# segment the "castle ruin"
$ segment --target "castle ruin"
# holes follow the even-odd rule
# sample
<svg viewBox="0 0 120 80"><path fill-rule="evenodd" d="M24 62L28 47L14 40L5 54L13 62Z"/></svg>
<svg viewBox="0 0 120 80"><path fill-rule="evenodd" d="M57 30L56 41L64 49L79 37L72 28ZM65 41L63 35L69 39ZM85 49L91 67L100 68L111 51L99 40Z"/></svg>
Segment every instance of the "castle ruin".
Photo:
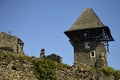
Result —
<svg viewBox="0 0 120 80"><path fill-rule="evenodd" d="M18 54L23 55L24 53L23 49L24 43L21 39L16 37L17 36L13 36L4 32L0 32L0 51L1 53L5 53L14 52Z"/></svg>

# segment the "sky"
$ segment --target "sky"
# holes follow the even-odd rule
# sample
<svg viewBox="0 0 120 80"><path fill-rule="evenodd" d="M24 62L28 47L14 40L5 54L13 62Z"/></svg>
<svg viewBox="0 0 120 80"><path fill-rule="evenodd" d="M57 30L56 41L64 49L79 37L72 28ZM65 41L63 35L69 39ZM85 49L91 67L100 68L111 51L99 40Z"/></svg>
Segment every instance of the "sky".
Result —
<svg viewBox="0 0 120 80"><path fill-rule="evenodd" d="M114 42L110 42L109 45L110 53L107 54L108 60L108 65L114 68L115 69L120 70L120 30L120 0L0 0L0 32L5 32L18 37L22 39L24 43L24 51L26 55L39 57L41 49L44 48L46 52L46 55L50 55L50 54L54 53L61 56L64 64L65 63L71 65L75 62L74 61L73 48L69 41L68 37L64 34L64 31L68 30L78 18L85 8L92 8L97 15L105 25L109 26L112 35L115 40Z"/></svg>

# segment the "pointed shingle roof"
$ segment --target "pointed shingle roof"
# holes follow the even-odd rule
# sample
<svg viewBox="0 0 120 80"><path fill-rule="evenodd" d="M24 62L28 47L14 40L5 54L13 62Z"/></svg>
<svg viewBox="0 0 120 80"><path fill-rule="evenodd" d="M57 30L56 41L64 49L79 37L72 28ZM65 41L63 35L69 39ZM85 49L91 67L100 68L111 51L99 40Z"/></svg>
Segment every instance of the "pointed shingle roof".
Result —
<svg viewBox="0 0 120 80"><path fill-rule="evenodd" d="M98 17L95 13L91 8L86 8L80 16L72 26L68 31L71 31L85 29L93 28L104 27L105 26Z"/></svg>

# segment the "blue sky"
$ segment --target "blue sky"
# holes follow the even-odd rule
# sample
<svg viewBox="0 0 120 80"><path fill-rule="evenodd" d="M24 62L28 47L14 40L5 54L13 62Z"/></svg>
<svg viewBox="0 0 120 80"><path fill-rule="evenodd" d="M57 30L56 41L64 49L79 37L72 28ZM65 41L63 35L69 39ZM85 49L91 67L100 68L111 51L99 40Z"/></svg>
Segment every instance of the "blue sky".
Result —
<svg viewBox="0 0 120 80"><path fill-rule="evenodd" d="M55 53L63 57L63 62L72 65L74 61L73 48L71 44L69 42L67 37L63 32L66 30L68 30L80 15L85 8L92 8L99 17L103 23L109 27L111 31L112 35L115 40L114 42L110 42L110 52L107 57L108 57L108 61L109 65L116 69L120 69L120 43L120 8L120 0L0 0L0 32L6 32L6 33L10 32L11 34L16 36L20 38L24 41L25 45L24 46L24 51L27 55L39 57L40 50L44 47L46 51L46 55L48 55L52 53Z"/></svg>

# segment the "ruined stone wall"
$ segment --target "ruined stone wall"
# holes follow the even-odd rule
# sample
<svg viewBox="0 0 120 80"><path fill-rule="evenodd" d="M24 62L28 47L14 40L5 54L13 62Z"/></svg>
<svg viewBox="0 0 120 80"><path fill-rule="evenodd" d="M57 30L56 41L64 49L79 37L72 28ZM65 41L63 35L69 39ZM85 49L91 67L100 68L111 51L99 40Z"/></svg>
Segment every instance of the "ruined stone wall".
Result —
<svg viewBox="0 0 120 80"><path fill-rule="evenodd" d="M102 67L107 66L106 54L106 50L104 44L100 42L89 42L89 46L88 44L87 49L85 43L86 42L81 42L83 43L74 43L74 63L75 61L74 65L77 67Z"/></svg>
<svg viewBox="0 0 120 80"><path fill-rule="evenodd" d="M34 66L32 62L31 64L31 62L24 59L23 58L21 59L22 56L25 56L23 55L19 55L7 54L9 55L0 53L0 80L38 80L34 74L33 72L33 68Z"/></svg>
<svg viewBox="0 0 120 80"><path fill-rule="evenodd" d="M13 52L18 53L22 55L24 54L23 49L24 44L21 39L11 35L7 34L3 32L0 32L0 52L4 53Z"/></svg>
<svg viewBox="0 0 120 80"><path fill-rule="evenodd" d="M62 63L62 59L59 55L53 54L50 55L49 56L48 54L47 59L60 63Z"/></svg>
<svg viewBox="0 0 120 80"><path fill-rule="evenodd" d="M5 54L0 54L0 80L47 80L45 79L37 79L36 72L34 72L36 67L35 66L35 62L41 59L38 59L34 57L30 57L22 55ZM48 64L46 65L53 65L53 66L52 70L55 71L55 76L52 78L57 77L53 80L120 80L120 76L119 78L113 74L110 73L106 74L105 73L102 68L88 68L90 69L84 68L77 68L65 65L65 64L58 63L52 62L51 64L51 62ZM40 69L47 69L45 65L44 68L43 67L39 69L37 68L38 71L42 70ZM43 75L43 76L46 74L42 73L44 74L40 74L40 76ZM54 79L50 79L48 80L52 80ZM48 72L49 73L49 70L48 68ZM42 60L45 61L45 59ZM50 75L48 74L48 76Z"/></svg>
<svg viewBox="0 0 120 80"><path fill-rule="evenodd" d="M112 75L108 76L103 73L102 71L98 71L84 70L76 69L72 68L68 69L60 69L60 68L55 72L57 72L58 80L120 80L118 79L114 79L116 78Z"/></svg>

